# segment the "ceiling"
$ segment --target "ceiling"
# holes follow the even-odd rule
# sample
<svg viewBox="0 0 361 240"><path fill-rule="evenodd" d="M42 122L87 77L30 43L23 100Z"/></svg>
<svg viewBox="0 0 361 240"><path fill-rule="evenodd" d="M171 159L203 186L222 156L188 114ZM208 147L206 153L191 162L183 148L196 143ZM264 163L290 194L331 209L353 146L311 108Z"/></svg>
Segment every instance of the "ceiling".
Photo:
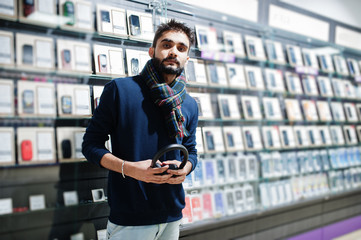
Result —
<svg viewBox="0 0 361 240"><path fill-rule="evenodd" d="M303 1L297 0L279 0L279 2L283 2L306 10L335 20L361 29L361 16L360 12L361 8L361 0L301 0Z"/></svg>

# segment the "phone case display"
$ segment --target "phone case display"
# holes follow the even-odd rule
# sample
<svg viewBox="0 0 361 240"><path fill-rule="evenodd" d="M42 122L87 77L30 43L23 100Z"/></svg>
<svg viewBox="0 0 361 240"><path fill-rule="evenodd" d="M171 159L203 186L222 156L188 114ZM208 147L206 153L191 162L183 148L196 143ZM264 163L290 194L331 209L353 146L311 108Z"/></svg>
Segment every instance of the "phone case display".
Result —
<svg viewBox="0 0 361 240"><path fill-rule="evenodd" d="M317 112L316 105L314 100L303 100L301 101L304 114L304 116L305 120L310 121L317 121L319 120Z"/></svg>
<svg viewBox="0 0 361 240"><path fill-rule="evenodd" d="M196 35L197 45L198 49L202 51L206 50L213 51L218 51L219 49L219 47L217 41L217 36L216 29L211 27L203 26L199 25L195 25Z"/></svg>
<svg viewBox="0 0 361 240"><path fill-rule="evenodd" d="M263 100L263 106L265 114L265 119L270 120L282 120L283 118L281 111L280 104L278 98L271 98L265 97L261 100Z"/></svg>
<svg viewBox="0 0 361 240"><path fill-rule="evenodd" d="M343 56L335 55L333 57L334 64L336 68L336 71L338 74L346 76L349 75L349 74L346 61L344 57Z"/></svg>
<svg viewBox="0 0 361 240"><path fill-rule="evenodd" d="M213 111L212 108L210 94L206 93L201 93L189 92L190 96L194 98L194 99L197 103L198 107L198 113L199 119L213 119L214 117Z"/></svg>
<svg viewBox="0 0 361 240"><path fill-rule="evenodd" d="M13 46L14 46L13 42L14 40L14 36L12 32L2 31L0 31L0 66L13 66L14 64L14 51ZM0 5L0 16L1 14L1 3Z"/></svg>
<svg viewBox="0 0 361 240"><path fill-rule="evenodd" d="M342 81L345 94L345 97L351 99L361 98L360 97L361 95L359 95L355 92L357 92L355 86L351 83L352 82L348 80L344 80Z"/></svg>
<svg viewBox="0 0 361 240"><path fill-rule="evenodd" d="M333 144L334 145L344 145L345 143L344 137L343 134L341 127L342 126L330 126L330 131Z"/></svg>
<svg viewBox="0 0 361 240"><path fill-rule="evenodd" d="M133 11L131 11L127 10L128 28L128 34L131 39L141 40L144 41L148 42L152 42L154 35L153 23L152 14Z"/></svg>
<svg viewBox="0 0 361 240"><path fill-rule="evenodd" d="M206 67L209 84L213 85L224 86L228 86L226 69L224 64L220 63L207 63Z"/></svg>
<svg viewBox="0 0 361 240"><path fill-rule="evenodd" d="M202 164L203 181L204 185L209 186L216 184L216 163L214 159L204 159L203 163Z"/></svg>
<svg viewBox="0 0 361 240"><path fill-rule="evenodd" d="M252 60L266 61L266 57L265 55L263 43L261 38L256 37L247 35L245 37L246 49L248 58Z"/></svg>
<svg viewBox="0 0 361 240"><path fill-rule="evenodd" d="M343 80L333 78L332 80L332 84L333 90L335 97L345 98L346 96L345 92L344 89L345 91Z"/></svg>
<svg viewBox="0 0 361 240"><path fill-rule="evenodd" d="M278 92L284 92L285 90L283 82L283 74L281 70L278 70L266 68L265 70L266 82L267 89L271 91Z"/></svg>
<svg viewBox="0 0 361 240"><path fill-rule="evenodd" d="M300 79L298 74L291 72L285 72L285 74L287 85L288 92L292 94L299 94L297 95L303 94L301 83Z"/></svg>
<svg viewBox="0 0 361 240"><path fill-rule="evenodd" d="M357 136L356 133L356 129L354 125L351 125L347 126L343 126L344 133L346 141L346 144L351 145L357 144L358 142Z"/></svg>
<svg viewBox="0 0 361 240"><path fill-rule="evenodd" d="M202 203L202 199L200 194L191 194L190 197L192 212L192 220L194 221L198 221L203 220L203 214L202 210L203 208Z"/></svg>
<svg viewBox="0 0 361 240"><path fill-rule="evenodd" d="M31 23L39 25L44 25L48 26L53 27L57 25L59 20L57 19L56 14L56 3L58 3L54 0L22 0L24 1L19 1L19 19L24 22L29 23Z"/></svg>
<svg viewBox="0 0 361 240"><path fill-rule="evenodd" d="M205 64L203 60L195 59L189 59L186 65L185 70L187 81L187 82L189 85L196 84L200 84L204 85L208 84L207 79L206 71L205 68Z"/></svg>
<svg viewBox="0 0 361 240"><path fill-rule="evenodd" d="M68 84L59 83L57 86L57 91L58 113L59 117L86 117L91 115L90 93L90 89L88 85L74 84Z"/></svg>
<svg viewBox="0 0 361 240"><path fill-rule="evenodd" d="M225 158L221 155L216 155L213 159L214 162L215 160L215 173L216 183L218 184L222 184L226 183L228 179L226 179L226 167L227 163L226 162L226 158Z"/></svg>
<svg viewBox="0 0 361 240"><path fill-rule="evenodd" d="M332 141L330 131L328 126L318 126L318 129L321 141L321 145L325 146L329 146L332 145Z"/></svg>
<svg viewBox="0 0 361 240"><path fill-rule="evenodd" d="M226 215L232 215L234 214L236 210L235 203L235 198L233 189L229 187L227 187L224 189L226 208Z"/></svg>
<svg viewBox="0 0 361 240"><path fill-rule="evenodd" d="M122 48L112 47L101 45L96 45L96 43L93 47L93 53L95 65L95 70L96 74L105 75L111 74L109 75L124 76L125 74L124 65L123 58L124 60L123 54L123 50Z"/></svg>
<svg viewBox="0 0 361 240"><path fill-rule="evenodd" d="M0 166L9 165L14 165L15 163L15 140L14 129L11 127L0 127L0 140L2 144L0 146Z"/></svg>
<svg viewBox="0 0 361 240"><path fill-rule="evenodd" d="M14 84L12 80L0 79L0 116L6 116L10 117L15 115L14 98Z"/></svg>
<svg viewBox="0 0 361 240"><path fill-rule="evenodd" d="M185 206L182 212L183 217L181 221L181 224L185 224L192 223L193 220L192 215L192 211L191 204L190 195L186 195L185 198Z"/></svg>
<svg viewBox="0 0 361 240"><path fill-rule="evenodd" d="M0 3L0 17L4 19L15 20L16 20L17 15L17 11L18 1L14 0L1 0Z"/></svg>
<svg viewBox="0 0 361 240"><path fill-rule="evenodd" d="M248 66L244 66L245 70L246 77L248 85L248 88L252 90L263 90L265 89L264 84L261 68L260 67Z"/></svg>
<svg viewBox="0 0 361 240"><path fill-rule="evenodd" d="M281 144L280 139L278 126L263 126L262 129L263 138L264 146L267 149L279 149L281 148Z"/></svg>
<svg viewBox="0 0 361 240"><path fill-rule="evenodd" d="M66 162L73 161L86 160L85 159L82 153L82 141L86 129L82 127L57 127L56 130L57 138L58 156L59 162Z"/></svg>
<svg viewBox="0 0 361 240"><path fill-rule="evenodd" d="M259 102L258 97L254 96L243 96L241 97L243 112L246 120L261 120L262 118L262 114L261 114Z"/></svg>
<svg viewBox="0 0 361 240"><path fill-rule="evenodd" d="M302 78L304 93L307 95L314 96L318 96L319 94L317 88L315 77L310 75L303 75Z"/></svg>
<svg viewBox="0 0 361 240"><path fill-rule="evenodd" d="M247 126L242 128L244 141L246 150L252 151L255 150L259 150L263 149L263 146L260 134L259 128L256 126Z"/></svg>
<svg viewBox="0 0 361 240"><path fill-rule="evenodd" d="M203 215L204 219L207 219L215 217L213 215L213 193L209 189L205 189L203 190L202 191L202 199L203 211Z"/></svg>
<svg viewBox="0 0 361 240"><path fill-rule="evenodd" d="M319 59L319 63L322 71L324 72L333 73L335 71L333 65L331 56L327 54L323 55L319 55L318 57Z"/></svg>
<svg viewBox="0 0 361 240"><path fill-rule="evenodd" d="M344 113L345 111L346 117L348 122L357 122L359 120L357 115L356 108L355 104L353 103L343 103L344 109Z"/></svg>
<svg viewBox="0 0 361 240"><path fill-rule="evenodd" d="M356 76L360 76L361 75L360 72L360 68L359 68L357 60L352 58L349 58L345 61L347 61L347 65L349 70L350 75L354 77Z"/></svg>
<svg viewBox="0 0 361 240"><path fill-rule="evenodd" d="M225 205L225 198L223 189L215 189L213 195L213 213L215 218L225 216L226 212Z"/></svg>
<svg viewBox="0 0 361 240"><path fill-rule="evenodd" d="M241 151L244 150L244 146L242 137L241 133L241 128L237 126L224 126L223 129L223 135L226 151L229 152Z"/></svg>
<svg viewBox="0 0 361 240"><path fill-rule="evenodd" d="M134 76L139 74L142 70L147 62L150 58L148 52L144 51L133 50L131 49L126 49L127 68L128 72L128 76Z"/></svg>
<svg viewBox="0 0 361 240"><path fill-rule="evenodd" d="M293 121L302 121L303 119L303 118L300 107L299 102L298 100L294 99L285 99L284 102L285 108L287 115L287 119L292 122Z"/></svg>
<svg viewBox="0 0 361 240"><path fill-rule="evenodd" d="M330 107L328 102L326 101L317 101L316 103L319 116L319 120L322 121L328 122L332 121L332 117Z"/></svg>
<svg viewBox="0 0 361 240"><path fill-rule="evenodd" d="M57 39L57 50L58 66L58 70L62 72L75 72L91 74L92 70L91 65L91 61L90 44L81 42L65 40L61 39Z"/></svg>
<svg viewBox="0 0 361 240"><path fill-rule="evenodd" d="M56 117L55 87L53 83L36 82L22 81L17 81L18 104L18 114L21 116L45 116Z"/></svg>
<svg viewBox="0 0 361 240"><path fill-rule="evenodd" d="M65 23L60 27L67 30L73 30L75 31L80 30L90 32L94 31L93 22L93 14L92 3L87 1L77 0L59 0L59 15L62 16L66 19Z"/></svg>
<svg viewBox="0 0 361 240"><path fill-rule="evenodd" d="M54 44L52 38L42 37L33 35L29 35L20 33L16 33L16 48L17 56L16 54L17 62L17 67L32 68L34 67L44 69L50 69L48 70L54 69Z"/></svg>
<svg viewBox="0 0 361 240"><path fill-rule="evenodd" d="M292 148L296 147L296 145L294 133L293 128L290 126L279 126L279 134L281 139L281 143L283 148Z"/></svg>
<svg viewBox="0 0 361 240"><path fill-rule="evenodd" d="M238 101L236 95L226 94L218 94L217 96L218 100L218 103L222 119L239 119L241 118L238 106L239 106Z"/></svg>
<svg viewBox="0 0 361 240"><path fill-rule="evenodd" d="M359 141L360 143L361 141L361 126L357 126L356 129Z"/></svg>
<svg viewBox="0 0 361 240"><path fill-rule="evenodd" d="M248 181L257 180L259 176L258 171L259 173L258 162L257 157L254 155L247 155L246 158L247 179Z"/></svg>
<svg viewBox="0 0 361 240"><path fill-rule="evenodd" d="M331 86L330 79L327 77L318 76L317 79L320 95L324 97L333 97L332 87Z"/></svg>
<svg viewBox="0 0 361 240"><path fill-rule="evenodd" d="M233 88L246 89L247 87L247 82L245 76L244 68L243 65L238 64L234 64L228 63L227 65L226 63L228 82L230 87Z"/></svg>
<svg viewBox="0 0 361 240"><path fill-rule="evenodd" d="M331 102L331 105L330 105L334 121L340 122L344 122L346 121L345 116L343 109L342 103L340 102Z"/></svg>
<svg viewBox="0 0 361 240"><path fill-rule="evenodd" d="M307 130L309 141L310 146L321 146L322 144L321 138L320 131L319 131L317 126L306 126Z"/></svg>
<svg viewBox="0 0 361 240"><path fill-rule="evenodd" d="M225 150L223 140L222 128L220 127L204 127L202 128L203 134L204 144L205 148L205 152L208 153L224 152Z"/></svg>
<svg viewBox="0 0 361 240"><path fill-rule="evenodd" d="M232 32L228 31L223 31L224 47L225 52L231 53L236 55L236 56L241 58L245 57L244 47L243 44L242 35L239 33Z"/></svg>
<svg viewBox="0 0 361 240"><path fill-rule="evenodd" d="M238 181L237 162L237 156L233 155L228 155L225 159L224 157L225 165L226 175L226 179L227 183L234 183Z"/></svg>
<svg viewBox="0 0 361 240"><path fill-rule="evenodd" d="M290 65L294 67L299 66L303 66L302 55L301 56L301 51L300 47L292 45L286 45L286 48L288 57L288 61Z"/></svg>
<svg viewBox="0 0 361 240"><path fill-rule="evenodd" d="M293 129L296 142L297 147L308 147L310 145L309 140L308 134L307 130L305 126L294 126Z"/></svg>
<svg viewBox="0 0 361 240"><path fill-rule="evenodd" d="M17 138L18 160L18 164L32 164L51 163L56 162L55 153L55 143L54 128L50 127L17 127Z"/></svg>
<svg viewBox="0 0 361 240"><path fill-rule="evenodd" d="M356 104L356 107L359 119L361 120L361 104Z"/></svg>
<svg viewBox="0 0 361 240"><path fill-rule="evenodd" d="M97 30L99 34L119 36L120 37L126 37L127 35L127 30L126 13L124 9L98 4L97 4L96 8L97 26Z"/></svg>
<svg viewBox="0 0 361 240"><path fill-rule="evenodd" d="M270 40L265 40L265 45L267 53L268 61L279 64L286 64L286 63L283 51L282 44L279 42L274 41Z"/></svg>
<svg viewBox="0 0 361 240"><path fill-rule="evenodd" d="M104 86L93 86L93 101L94 111L97 108L100 102L100 98L104 88Z"/></svg>
<svg viewBox="0 0 361 240"><path fill-rule="evenodd" d="M199 154L203 154L204 152L204 146L203 142L202 129L201 127L197 127L196 130L196 142L197 146L196 144L197 153Z"/></svg>
<svg viewBox="0 0 361 240"><path fill-rule="evenodd" d="M303 47L302 51L304 63L304 66L311 67L315 69L319 69L316 53L310 49L304 49Z"/></svg>

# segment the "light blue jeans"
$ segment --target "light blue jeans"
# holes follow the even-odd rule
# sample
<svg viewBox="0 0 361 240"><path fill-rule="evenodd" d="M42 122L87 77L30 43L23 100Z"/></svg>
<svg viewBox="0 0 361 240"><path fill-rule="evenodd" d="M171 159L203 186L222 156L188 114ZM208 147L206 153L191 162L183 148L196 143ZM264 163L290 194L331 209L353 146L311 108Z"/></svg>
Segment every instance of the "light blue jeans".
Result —
<svg viewBox="0 0 361 240"><path fill-rule="evenodd" d="M179 240L179 226L182 220L178 220L178 221L167 223L151 225L139 226L123 226L114 224L108 221L107 226L107 239L112 240Z"/></svg>

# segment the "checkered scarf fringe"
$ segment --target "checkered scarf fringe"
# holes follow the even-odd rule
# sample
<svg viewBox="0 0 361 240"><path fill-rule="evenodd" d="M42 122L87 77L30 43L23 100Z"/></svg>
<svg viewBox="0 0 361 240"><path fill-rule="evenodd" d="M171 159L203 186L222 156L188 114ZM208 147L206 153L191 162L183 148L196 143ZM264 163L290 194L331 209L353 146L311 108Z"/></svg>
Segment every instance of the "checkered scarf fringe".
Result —
<svg viewBox="0 0 361 240"><path fill-rule="evenodd" d="M173 81L171 85L164 83L159 82L160 77L156 71L152 60L149 60L146 64L144 68L141 73L146 82L146 83L150 90L152 99L156 105L160 107L164 115L166 122L167 129L170 137L174 138L181 137L179 138L187 137L189 134L184 125L185 118L184 117L181 110L181 105L186 95L186 82L185 77L183 73Z"/></svg>

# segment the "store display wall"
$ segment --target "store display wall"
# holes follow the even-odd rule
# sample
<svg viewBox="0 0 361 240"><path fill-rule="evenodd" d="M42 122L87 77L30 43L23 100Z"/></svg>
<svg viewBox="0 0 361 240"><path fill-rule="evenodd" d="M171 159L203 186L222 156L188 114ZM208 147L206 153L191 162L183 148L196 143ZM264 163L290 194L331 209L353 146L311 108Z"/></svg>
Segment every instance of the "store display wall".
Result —
<svg viewBox="0 0 361 240"><path fill-rule="evenodd" d="M191 58L186 68L189 92L199 103L199 126L197 130L197 147L200 160L194 172L185 181L186 200L181 237L220 222L224 225L231 219L243 219L247 216L265 211L270 212L327 197L334 198L359 191L361 183L361 97L360 76L361 52L329 43L238 19L231 15L225 22L213 11L201 9L196 11L193 7L172 1L167 6L155 1L150 9L147 1L122 1L118 3L94 1L58 1L49 0L35 2L9 1L9 5L1 8L0 40L3 46L0 50L0 90L0 138L5 144L1 146L0 162L1 170L0 218L5 224L0 230L1 235L9 239L27 235L63 239L103 238L108 210L106 202L106 171L86 162L81 152L82 137L93 111L97 106L103 85L113 78L138 74L149 58L147 51L153 36L153 23L157 24L172 16L195 28L197 43L190 53ZM335 55L314 50L330 46L339 51ZM27 219L38 219L24 227L14 223ZM234 238L245 233L230 234L228 238ZM105 144L111 151L111 139Z"/></svg>

